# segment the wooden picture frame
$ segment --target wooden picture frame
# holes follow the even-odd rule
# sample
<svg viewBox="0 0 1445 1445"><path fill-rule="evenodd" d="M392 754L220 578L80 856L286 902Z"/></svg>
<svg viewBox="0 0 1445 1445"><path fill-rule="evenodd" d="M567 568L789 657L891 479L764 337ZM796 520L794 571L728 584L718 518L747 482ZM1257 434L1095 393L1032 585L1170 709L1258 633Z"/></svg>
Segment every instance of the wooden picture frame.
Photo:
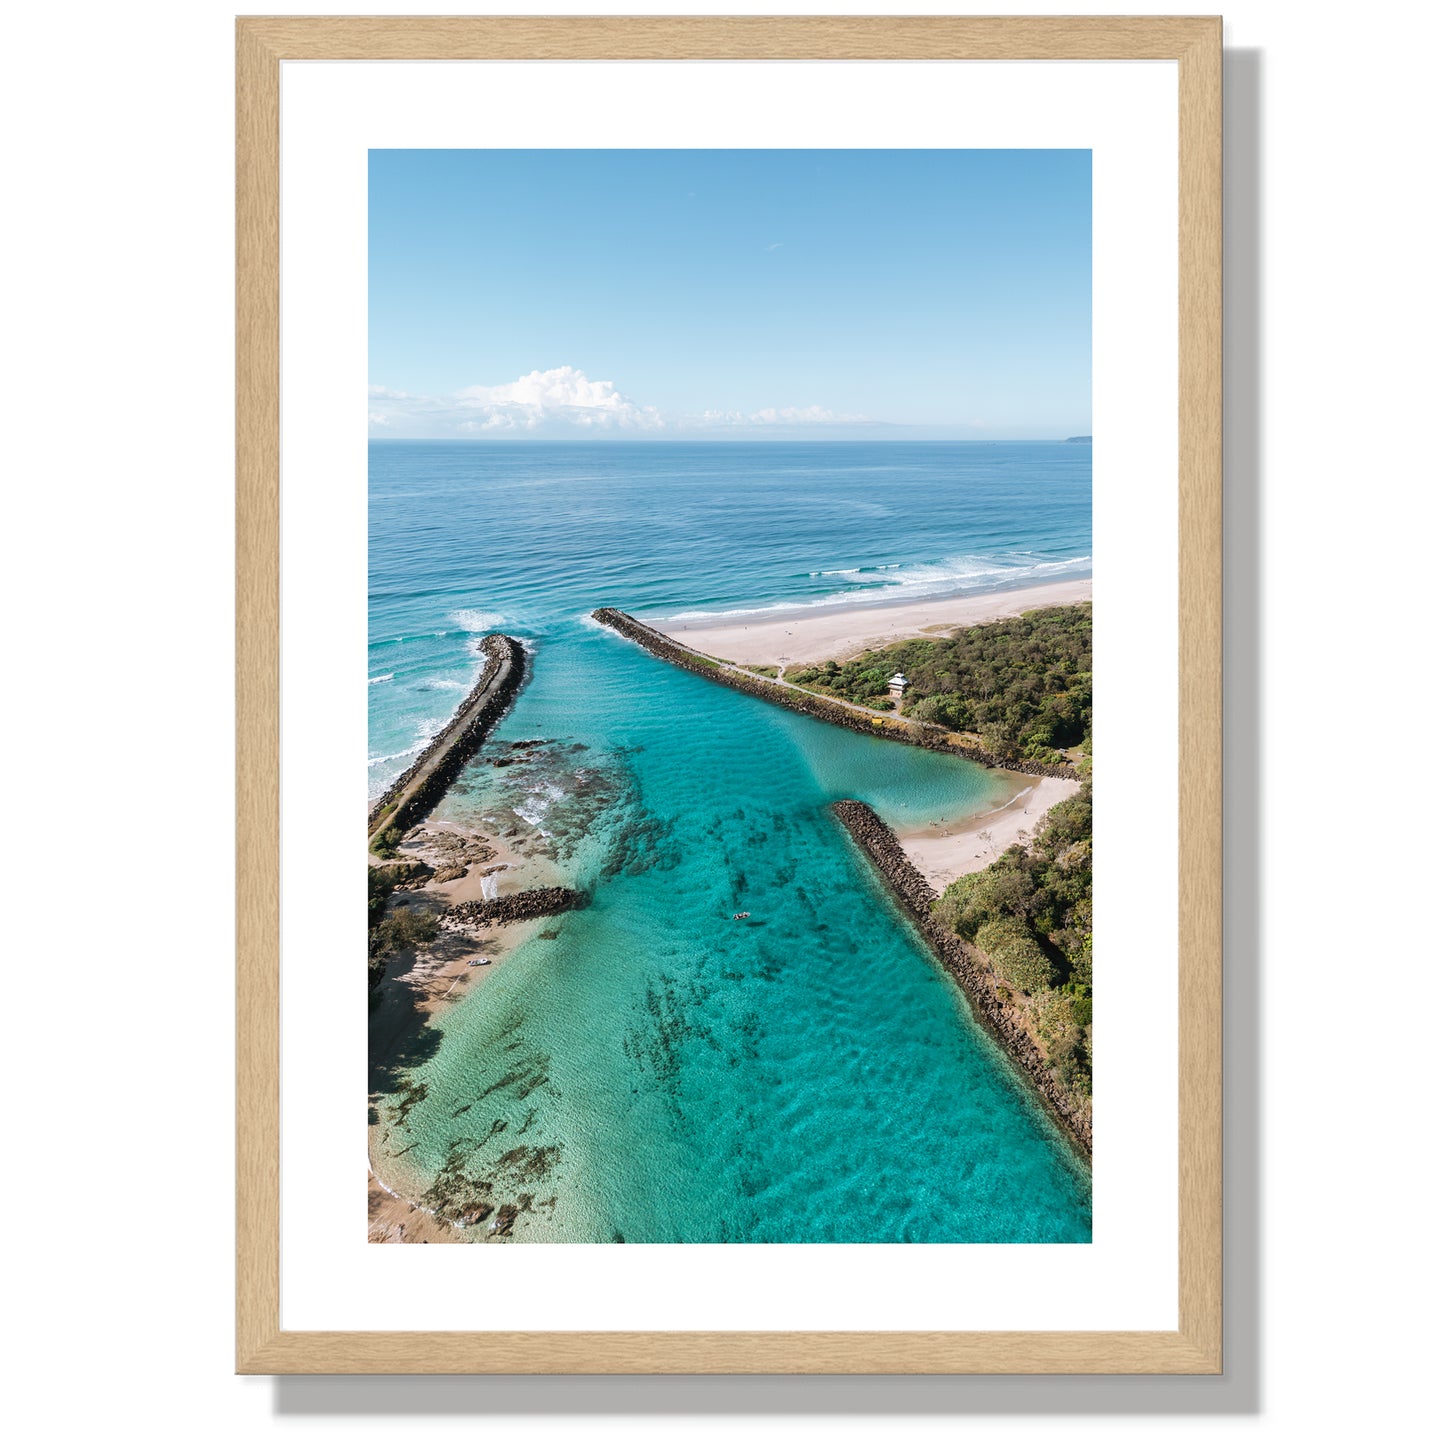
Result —
<svg viewBox="0 0 1445 1445"><path fill-rule="evenodd" d="M1217 1373L1222 1370L1221 883L1221 23L1217 17L244 17L237 22L237 1370L243 1373ZM280 1326L279 1210L279 91L283 60L465 60L466 59L941 59L1172 60L1179 68L1179 1325L1174 1330L1136 1332L284 1332Z"/></svg>

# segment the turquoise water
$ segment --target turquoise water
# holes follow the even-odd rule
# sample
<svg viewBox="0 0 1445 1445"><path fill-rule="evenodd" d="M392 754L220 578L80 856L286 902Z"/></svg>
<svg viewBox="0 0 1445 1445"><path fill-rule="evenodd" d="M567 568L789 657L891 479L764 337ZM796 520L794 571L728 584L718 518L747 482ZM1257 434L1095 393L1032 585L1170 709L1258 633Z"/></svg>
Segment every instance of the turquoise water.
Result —
<svg viewBox="0 0 1445 1445"><path fill-rule="evenodd" d="M592 894L588 909L552 920L425 1034L380 1106L372 1156L381 1178L448 1211L476 1196L526 1204L515 1238L612 1241L1088 1241L1089 1179L875 881L826 806L834 797L862 797L895 824L961 813L997 800L1000 778L962 761L828 727L674 669L582 619L598 604L655 614L981 589L1088 572L1089 448L1040 445L522 446L387 443L372 451L372 789L405 767L413 741L448 713L475 669L467 650L477 632L501 627L529 641L532 672L518 703L439 809L440 816L541 829L555 870Z"/></svg>

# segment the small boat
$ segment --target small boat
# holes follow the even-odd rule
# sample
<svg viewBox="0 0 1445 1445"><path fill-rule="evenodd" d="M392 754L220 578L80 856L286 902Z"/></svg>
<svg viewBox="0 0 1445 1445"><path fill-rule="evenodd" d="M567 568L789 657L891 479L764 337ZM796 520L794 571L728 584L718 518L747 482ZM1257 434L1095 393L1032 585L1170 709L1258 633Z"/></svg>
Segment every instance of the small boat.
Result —
<svg viewBox="0 0 1445 1445"><path fill-rule="evenodd" d="M474 968L480 966L489 965L491 961L490 957L482 956L469 961L468 967Z"/></svg>
<svg viewBox="0 0 1445 1445"><path fill-rule="evenodd" d="M745 920L750 918L750 913L746 911L734 913L732 916L733 921Z"/></svg>

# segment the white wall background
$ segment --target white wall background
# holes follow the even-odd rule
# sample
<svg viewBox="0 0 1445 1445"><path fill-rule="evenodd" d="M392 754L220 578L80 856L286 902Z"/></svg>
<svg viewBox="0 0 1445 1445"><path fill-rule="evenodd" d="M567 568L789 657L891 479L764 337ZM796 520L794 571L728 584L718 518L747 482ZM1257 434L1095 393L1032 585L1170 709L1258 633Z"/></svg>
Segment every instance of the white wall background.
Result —
<svg viewBox="0 0 1445 1445"><path fill-rule="evenodd" d="M1434 581L1441 571L1439 13L1434 6L1241 0L1229 10L1230 338L1230 1373L1222 1380L245 1381L230 1376L231 9L212 0L28 7L8 22L5 73L5 392L7 735L6 1163L9 1416L21 1440L455 1437L497 1434L511 1442L966 1438L973 1441L1225 1439L1240 1431L1276 1441L1429 1437L1439 1422L1427 1385L1439 1363L1441 1167L1438 1112L1440 643Z"/></svg>

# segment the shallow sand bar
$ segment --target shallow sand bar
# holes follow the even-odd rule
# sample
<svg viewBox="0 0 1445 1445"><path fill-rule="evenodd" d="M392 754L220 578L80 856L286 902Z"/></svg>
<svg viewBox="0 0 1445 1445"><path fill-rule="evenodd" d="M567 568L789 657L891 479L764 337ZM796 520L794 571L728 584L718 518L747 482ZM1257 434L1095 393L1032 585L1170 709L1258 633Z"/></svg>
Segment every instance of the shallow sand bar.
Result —
<svg viewBox="0 0 1445 1445"><path fill-rule="evenodd" d="M1046 814L1053 806L1078 792L1081 784L1073 780L1009 773L1015 791L1004 805L957 820L945 819L899 833L899 841L906 854L930 884L941 893L955 878L984 869L1011 845L1031 840Z"/></svg>
<svg viewBox="0 0 1445 1445"><path fill-rule="evenodd" d="M953 630L1047 606L1056 606L1092 600L1091 577L1002 592L835 609L823 608L741 614L726 618L638 619L701 652L741 663L787 665L848 658L868 649L915 637L944 635Z"/></svg>

